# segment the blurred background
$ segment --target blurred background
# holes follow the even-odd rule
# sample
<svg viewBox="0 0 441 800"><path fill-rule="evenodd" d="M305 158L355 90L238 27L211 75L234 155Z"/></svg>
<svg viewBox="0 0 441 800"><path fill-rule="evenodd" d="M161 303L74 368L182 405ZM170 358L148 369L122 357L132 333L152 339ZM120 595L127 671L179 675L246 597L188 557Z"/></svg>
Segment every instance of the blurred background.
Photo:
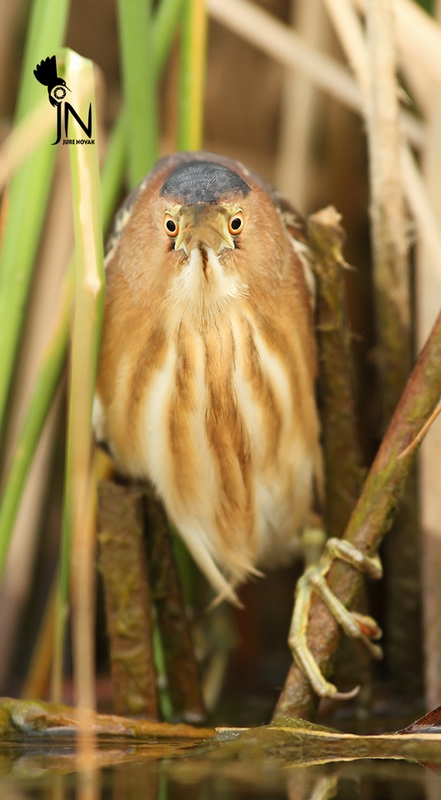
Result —
<svg viewBox="0 0 441 800"><path fill-rule="evenodd" d="M316 0L269 0L254 2L208 0L208 17L203 124L203 149L237 158L272 182L304 216L331 203L339 210L346 233L344 256L353 269L346 271L347 306L353 337L354 378L361 445L365 467L371 463L384 428L381 418L381 393L376 366L376 337L369 208L370 198L366 124L361 112L360 83L353 79L341 27L337 23L339 10L351 9L364 32L363 2L344 3ZM369 588L371 610L385 630L385 661L371 669L363 664L365 689L356 705L338 713L365 715L373 696L375 709L423 706L425 694L431 706L441 702L441 603L436 577L441 564L441 469L439 461L440 427L435 424L428 437L420 469L419 507L422 524L412 523L413 533L403 546L399 528L383 554L387 579ZM440 252L434 254L441 224L439 143L441 134L441 29L436 19L441 9L427 2L424 9L412 0L395 2L397 73L401 84L400 102L410 121L410 147L429 208L416 214L417 203L406 202L412 296L412 349L416 355L441 305ZM43 621L58 558L62 500L65 424L65 387L62 379L39 446L14 531L0 589L0 693L18 695L23 690ZM215 722L233 721L237 724L268 721L289 667L290 657L286 642L295 582L303 567L299 564L248 584L240 591L245 610L216 613L209 633L219 651L231 653ZM60 146L32 282L8 408L8 424L3 446L3 484L31 391L73 242L73 229L67 148ZM98 69L99 146L103 154L123 101L117 10L109 0L71 0L64 44L93 61ZM29 2L0 0L0 139L5 142L11 131L31 7ZM177 33L157 89L161 154L172 152L178 147L179 39ZM108 701L108 646L100 594L97 628L97 662L102 681L98 699L105 708ZM349 688L359 680L343 667L349 658L342 653L339 682ZM276 34L299 36L286 44ZM7 212L7 190L3 196L3 219ZM127 193L128 183L119 190L119 202ZM388 568L401 554L405 562ZM26 237L25 217L20 232ZM267 15L254 19L255 10ZM432 54L438 42L438 60Z"/></svg>

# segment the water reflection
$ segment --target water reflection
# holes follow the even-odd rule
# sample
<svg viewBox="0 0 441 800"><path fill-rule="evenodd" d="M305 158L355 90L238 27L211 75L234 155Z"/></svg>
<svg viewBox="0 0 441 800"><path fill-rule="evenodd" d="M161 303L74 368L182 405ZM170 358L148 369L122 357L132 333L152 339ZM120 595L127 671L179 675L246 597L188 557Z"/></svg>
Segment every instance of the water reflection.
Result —
<svg viewBox="0 0 441 800"><path fill-rule="evenodd" d="M119 750L113 748L101 751L103 763L100 769L89 775L75 769L74 748L67 747L47 747L33 750L9 748L0 752L0 800L269 800L329 800L334 797L340 800L437 800L441 797L441 777L433 769L403 761L364 760L347 763L335 762L318 766L283 766L273 761L217 764L210 760L187 758L172 759L167 757L158 761L147 748L125 747Z"/></svg>

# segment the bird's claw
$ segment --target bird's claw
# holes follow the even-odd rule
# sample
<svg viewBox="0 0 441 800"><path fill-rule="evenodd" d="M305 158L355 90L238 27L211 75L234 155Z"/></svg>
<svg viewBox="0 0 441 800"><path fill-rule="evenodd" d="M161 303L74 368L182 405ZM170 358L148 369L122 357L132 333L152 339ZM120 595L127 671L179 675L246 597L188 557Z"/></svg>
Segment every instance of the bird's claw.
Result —
<svg viewBox="0 0 441 800"><path fill-rule="evenodd" d="M366 556L345 540L330 538L326 544L325 550L317 565L307 567L297 584L294 609L288 642L296 662L311 684L316 694L322 697L331 697L335 699L350 699L357 694L359 687L347 693L338 692L337 688L325 679L307 645L307 626L313 591L319 595L347 635L360 641L374 658L378 659L382 658L382 650L374 641L382 636L381 629L371 617L354 612L350 612L332 592L325 578L334 560L338 558L346 561L356 568L374 578L380 578L382 574L381 562L378 557L370 558Z"/></svg>

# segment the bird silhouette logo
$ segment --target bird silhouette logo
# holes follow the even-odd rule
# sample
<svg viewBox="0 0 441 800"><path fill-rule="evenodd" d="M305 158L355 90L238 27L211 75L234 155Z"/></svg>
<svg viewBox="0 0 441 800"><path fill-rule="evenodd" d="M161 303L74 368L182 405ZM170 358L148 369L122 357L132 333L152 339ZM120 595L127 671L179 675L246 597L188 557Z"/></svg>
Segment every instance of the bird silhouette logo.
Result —
<svg viewBox="0 0 441 800"><path fill-rule="evenodd" d="M57 107L64 99L69 89L64 79L58 76L57 71L56 56L54 55L42 60L36 67L33 72L34 76L42 85L47 87L49 101L53 107Z"/></svg>
<svg viewBox="0 0 441 800"><path fill-rule="evenodd" d="M58 76L56 56L54 55L42 60L33 71L34 76L40 84L47 87L49 102L56 108L57 118L57 138L53 145L58 144L61 140L64 127L64 135L63 144L95 144L95 139L92 138L92 104L89 105L87 121L83 120L75 109L66 99L67 91L71 92L64 79ZM80 127L87 138L69 138L69 118L74 119L76 125Z"/></svg>

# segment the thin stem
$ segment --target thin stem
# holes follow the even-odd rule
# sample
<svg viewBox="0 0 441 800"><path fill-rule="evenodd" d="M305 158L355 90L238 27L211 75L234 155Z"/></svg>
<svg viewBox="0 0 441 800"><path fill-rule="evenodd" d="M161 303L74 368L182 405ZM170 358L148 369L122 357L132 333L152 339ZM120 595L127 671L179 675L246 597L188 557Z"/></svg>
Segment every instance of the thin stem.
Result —
<svg viewBox="0 0 441 800"><path fill-rule="evenodd" d="M50 147L50 138L46 137L41 145L16 174L10 184L8 200L8 209L0 257L0 351L2 355L0 362L0 431L2 428L6 407L32 274L32 270L38 245L48 197L55 154L55 149ZM40 101L46 91L34 77L33 70L44 54L51 54L59 48L63 41L69 7L69 0L37 0L33 4L16 113L16 123L20 122ZM26 235L22 234L25 219Z"/></svg>
<svg viewBox="0 0 441 800"><path fill-rule="evenodd" d="M400 158L400 134L398 124L398 87L395 72L395 57L391 0L369 0L367 17L368 45L371 78L367 106L367 125L369 153L371 196L371 212L377 328L379 344L378 365L381 377L383 401L383 427L387 425L395 408L409 373L411 361L408 245L405 233L406 229Z"/></svg>
<svg viewBox="0 0 441 800"><path fill-rule="evenodd" d="M178 150L197 150L201 148L203 136L203 115L205 80L206 21L205 0L186 0L182 37L180 75L178 142Z"/></svg>
<svg viewBox="0 0 441 800"><path fill-rule="evenodd" d="M165 65L166 60L169 54L174 35L175 35L177 26L182 17L183 10L185 6L185 0L161 0L158 6L154 17L153 24L154 37L153 40L153 63L155 75L159 77Z"/></svg>
<svg viewBox="0 0 441 800"><path fill-rule="evenodd" d="M155 72L153 58L153 35L151 3L147 0L118 0L117 7L118 12L120 44L124 90L127 113L127 131L129 147L129 179L131 187L135 186L150 169L156 161L158 152L158 139Z"/></svg>
<svg viewBox="0 0 441 800"><path fill-rule="evenodd" d="M3 570L14 525L22 494L37 445L64 366L68 341L73 284L73 276L71 268L66 278L61 306L55 323L53 332L44 355L27 412L15 450L0 508L0 577Z"/></svg>
<svg viewBox="0 0 441 800"><path fill-rule="evenodd" d="M93 585L94 563L90 534L91 514L91 448L92 444L91 415L99 347L104 295L104 277L97 144L86 147L77 146L70 149L72 175L76 244L76 269L75 310L72 343L64 511L60 579L59 611L57 623L53 691L59 699L61 689L62 657L69 590L70 557L73 537L75 560L73 577L74 617L74 671L78 705L90 708L93 704L93 682L94 670L93 647L93 616L88 612L93 606ZM72 51L67 51L67 71L69 84L78 88L82 82L90 81L91 93L80 108L80 116L85 118L90 101L94 112L92 64Z"/></svg>

